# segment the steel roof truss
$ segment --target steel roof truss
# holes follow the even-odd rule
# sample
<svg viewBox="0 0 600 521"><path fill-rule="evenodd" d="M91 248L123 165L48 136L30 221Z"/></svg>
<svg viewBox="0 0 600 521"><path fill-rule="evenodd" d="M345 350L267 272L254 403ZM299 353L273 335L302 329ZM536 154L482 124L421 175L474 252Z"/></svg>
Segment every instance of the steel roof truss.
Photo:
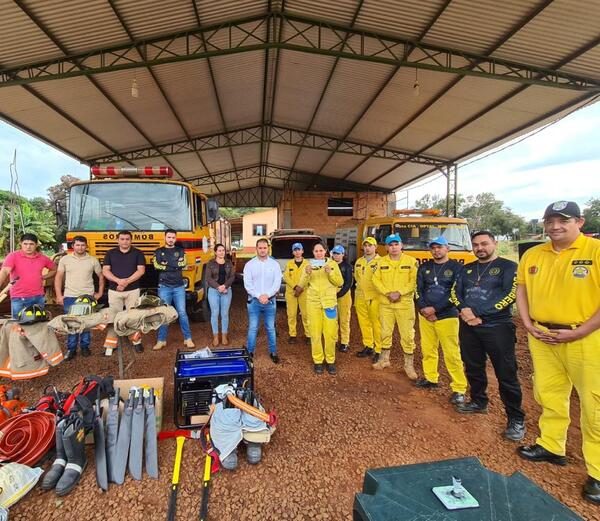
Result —
<svg viewBox="0 0 600 521"><path fill-rule="evenodd" d="M163 37L136 41L127 44L0 70L0 86L5 86L147 66L267 49L283 49L399 66L406 66L462 75L469 75L560 88L594 91L600 90L600 81L556 70L549 69L400 38L288 14L271 12L264 16L222 23L218 25L181 32ZM279 31L267 31L265 26L276 21L281 24L283 32L288 36L280 42L273 35ZM413 49L420 52L406 52Z"/></svg>

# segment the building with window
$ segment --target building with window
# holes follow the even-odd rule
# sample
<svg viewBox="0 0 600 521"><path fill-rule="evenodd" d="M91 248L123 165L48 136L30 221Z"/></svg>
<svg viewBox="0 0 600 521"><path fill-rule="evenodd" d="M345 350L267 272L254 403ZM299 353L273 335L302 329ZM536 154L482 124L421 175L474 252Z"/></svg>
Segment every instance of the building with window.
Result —
<svg viewBox="0 0 600 521"><path fill-rule="evenodd" d="M276 229L277 225L277 208L269 208L264 210L242 216L242 246L244 252L255 252L255 243L260 237L265 237Z"/></svg>

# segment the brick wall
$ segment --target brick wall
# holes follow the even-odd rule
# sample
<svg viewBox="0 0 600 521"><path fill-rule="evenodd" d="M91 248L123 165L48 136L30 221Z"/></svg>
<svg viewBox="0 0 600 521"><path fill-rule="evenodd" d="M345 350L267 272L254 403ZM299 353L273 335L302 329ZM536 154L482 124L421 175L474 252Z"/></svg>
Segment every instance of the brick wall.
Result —
<svg viewBox="0 0 600 521"><path fill-rule="evenodd" d="M328 216L327 206L329 198L350 198L354 199L353 208L353 217L363 219L370 216L382 216L387 214L388 201L395 200L395 195L376 192L298 192L292 191L285 194L279 206L279 222L278 227L305 228L314 228L316 233L326 238L331 238L335 236L336 225L349 219L349 216ZM285 226L284 221L285 210L289 210L291 214L291 221L290 226Z"/></svg>

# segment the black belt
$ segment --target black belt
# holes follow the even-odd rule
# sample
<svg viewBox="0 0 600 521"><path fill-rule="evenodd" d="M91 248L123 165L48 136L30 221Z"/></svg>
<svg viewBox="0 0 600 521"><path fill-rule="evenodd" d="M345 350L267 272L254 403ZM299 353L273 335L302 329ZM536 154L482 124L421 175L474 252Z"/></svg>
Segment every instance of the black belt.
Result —
<svg viewBox="0 0 600 521"><path fill-rule="evenodd" d="M582 324L562 324L554 323L542 322L536 321L536 323L548 329L556 330L559 329L563 329L570 330L577 329Z"/></svg>

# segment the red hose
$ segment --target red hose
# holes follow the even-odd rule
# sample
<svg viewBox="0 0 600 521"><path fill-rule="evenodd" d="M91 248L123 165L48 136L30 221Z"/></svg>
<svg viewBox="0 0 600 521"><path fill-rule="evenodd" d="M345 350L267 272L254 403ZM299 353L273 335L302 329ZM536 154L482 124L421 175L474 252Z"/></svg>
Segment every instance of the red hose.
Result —
<svg viewBox="0 0 600 521"><path fill-rule="evenodd" d="M42 458L55 444L55 415L47 412L39 411L33 411L10 418L0 425L0 462L14 462L32 466L39 462Z"/></svg>

